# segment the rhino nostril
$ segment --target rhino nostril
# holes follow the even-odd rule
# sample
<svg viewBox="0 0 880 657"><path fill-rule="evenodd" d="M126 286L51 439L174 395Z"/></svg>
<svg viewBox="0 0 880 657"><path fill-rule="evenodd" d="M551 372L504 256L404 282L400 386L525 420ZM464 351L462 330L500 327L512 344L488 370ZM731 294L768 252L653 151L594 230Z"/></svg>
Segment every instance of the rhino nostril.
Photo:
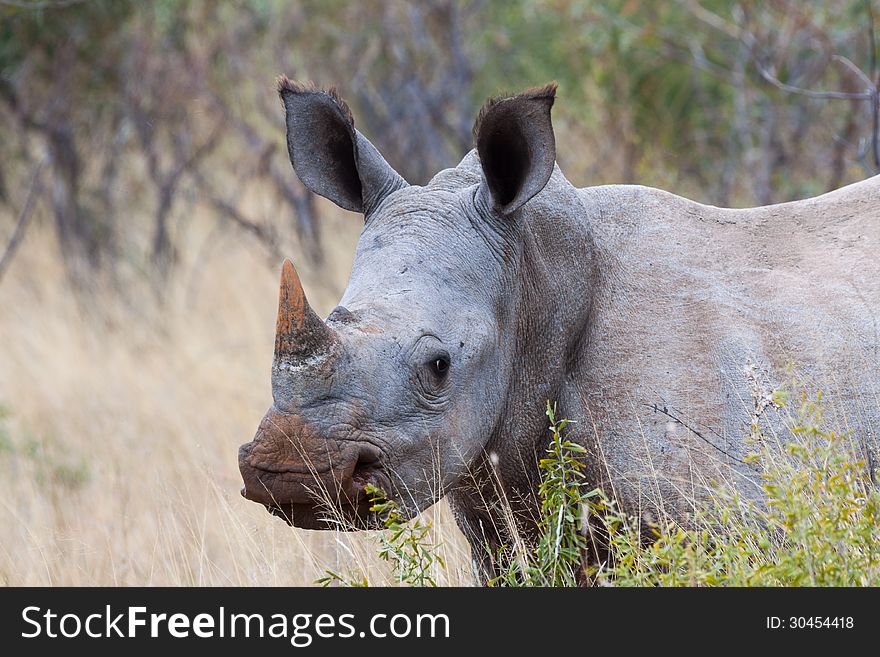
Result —
<svg viewBox="0 0 880 657"><path fill-rule="evenodd" d="M358 464L370 464L377 463L380 459L382 454L379 448L371 444L364 444L359 447Z"/></svg>
<svg viewBox="0 0 880 657"><path fill-rule="evenodd" d="M376 474L379 469L379 464L382 454L378 448L372 445L366 444L360 447L357 460L352 475L352 480L358 489L362 490L369 484L377 484Z"/></svg>

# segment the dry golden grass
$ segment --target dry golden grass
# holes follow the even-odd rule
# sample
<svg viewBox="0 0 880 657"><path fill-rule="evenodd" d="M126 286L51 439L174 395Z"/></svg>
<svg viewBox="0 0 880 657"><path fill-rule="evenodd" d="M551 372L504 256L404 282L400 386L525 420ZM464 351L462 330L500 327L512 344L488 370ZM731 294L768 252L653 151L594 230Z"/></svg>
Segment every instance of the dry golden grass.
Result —
<svg viewBox="0 0 880 657"><path fill-rule="evenodd" d="M161 306L143 277L129 272L124 292L112 291L108 283L96 282L89 296L101 305L77 302L66 280L52 232L45 225L34 225L0 287L0 402L6 416L0 420L0 583L7 585L309 585L328 568L343 572L353 568L365 571L373 584L392 583L386 567L375 555L375 538L368 534L305 531L290 528L238 494L237 446L250 439L271 400L270 369L279 262L269 262L250 239L233 230L217 230L215 219L197 215L187 219L181 263ZM328 262L320 271L310 270L294 248L290 254L298 264L312 304L323 314L333 307L345 284L360 227L359 218L322 207ZM442 542L447 569L435 574L440 584L471 585L468 549L444 503L427 512L434 519L433 542ZM3 239L12 220L7 216L0 221Z"/></svg>

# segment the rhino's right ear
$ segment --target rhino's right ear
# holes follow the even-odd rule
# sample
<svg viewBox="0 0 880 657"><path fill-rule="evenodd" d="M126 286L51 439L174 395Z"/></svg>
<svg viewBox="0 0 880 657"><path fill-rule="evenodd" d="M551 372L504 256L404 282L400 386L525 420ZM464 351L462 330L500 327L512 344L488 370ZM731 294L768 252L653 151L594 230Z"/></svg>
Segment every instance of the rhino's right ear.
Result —
<svg viewBox="0 0 880 657"><path fill-rule="evenodd" d="M289 157L296 173L305 186L314 192L331 200L342 208L367 215L391 193L406 186L406 182L384 159L370 142L355 129L350 109L333 88L323 91L312 85L295 82L283 76L278 79L277 87L286 112L287 142Z"/></svg>
<svg viewBox="0 0 880 657"><path fill-rule="evenodd" d="M492 197L486 200L503 214L507 215L518 209L544 188L553 172L556 157L555 140L550 115L557 87L555 82L515 96L489 99L482 108L474 125L473 134L483 173L483 192Z"/></svg>

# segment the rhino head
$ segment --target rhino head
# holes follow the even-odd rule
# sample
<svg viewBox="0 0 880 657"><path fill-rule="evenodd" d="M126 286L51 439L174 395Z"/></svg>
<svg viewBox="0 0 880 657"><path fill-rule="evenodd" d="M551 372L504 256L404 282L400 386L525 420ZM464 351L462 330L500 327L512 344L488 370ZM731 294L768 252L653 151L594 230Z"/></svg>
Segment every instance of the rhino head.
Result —
<svg viewBox="0 0 880 657"><path fill-rule="evenodd" d="M517 96L487 101L474 126L475 149L456 168L441 172L425 187L409 185L354 126L350 110L332 89L327 92L282 78L278 88L286 111L288 153L297 175L307 187L347 210L363 213L365 220L348 286L338 306L322 321L309 306L293 264L283 264L272 375L273 402L252 441L240 447L239 464L244 483L242 494L295 526L312 529L374 527L365 488L371 482L386 491L410 517L423 510L459 484L480 460L510 414L518 416L512 391L529 375L516 348L523 332L520 317L524 283L519 270L523 245L521 210L546 185L554 171L555 145L550 115L556 88L555 83ZM546 391L532 388L539 411Z"/></svg>

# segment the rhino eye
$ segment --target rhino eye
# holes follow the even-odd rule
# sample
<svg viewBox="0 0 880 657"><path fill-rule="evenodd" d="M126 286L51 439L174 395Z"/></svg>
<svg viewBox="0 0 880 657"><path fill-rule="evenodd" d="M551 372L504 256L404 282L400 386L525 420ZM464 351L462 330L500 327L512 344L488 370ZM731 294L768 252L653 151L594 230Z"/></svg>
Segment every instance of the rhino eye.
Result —
<svg viewBox="0 0 880 657"><path fill-rule="evenodd" d="M450 365L449 357L446 355L438 355L431 360L429 364L431 370L437 377L442 378L446 376Z"/></svg>

